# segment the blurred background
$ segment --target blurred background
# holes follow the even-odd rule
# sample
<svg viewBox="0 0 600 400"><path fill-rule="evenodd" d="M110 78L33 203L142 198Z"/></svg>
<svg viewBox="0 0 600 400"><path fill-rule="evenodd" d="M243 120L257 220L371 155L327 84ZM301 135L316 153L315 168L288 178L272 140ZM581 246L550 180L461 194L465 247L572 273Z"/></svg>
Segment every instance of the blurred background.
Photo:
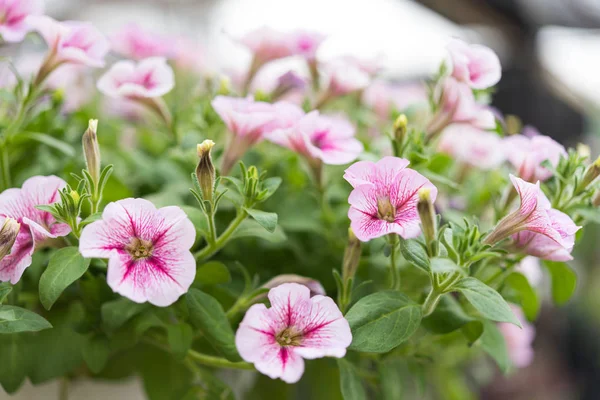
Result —
<svg viewBox="0 0 600 400"><path fill-rule="evenodd" d="M383 76L396 82L415 82L434 73L445 56L445 46L449 37L454 36L492 47L502 59L503 75L492 104L504 113L518 115L523 125L531 125L566 145L575 145L580 142L590 145L592 157L600 152L600 0L242 0L47 0L47 14L59 20L90 20L104 33L111 34L132 21L151 31L184 36L195 42L198 53L192 56L205 72L212 74L225 73L233 77L245 69L250 60L248 53L230 38L264 25L283 30L302 28L319 31L329 36L318 56L326 59L349 53L361 58L377 60L383 65ZM536 326L535 357L533 364L507 377L502 377L500 373L480 393L481 399L600 399L600 268L598 264L600 231L592 225L587 230L574 266L579 275L578 294L570 304L558 310L549 305L544 308ZM91 391L85 386L74 386L71 399L143 399L139 383L132 381L121 386L96 384L97 389ZM15 398L41 398L39 389L25 387ZM56 391L53 384L49 384L43 398L52 399ZM0 399L9 398L0 392Z"/></svg>

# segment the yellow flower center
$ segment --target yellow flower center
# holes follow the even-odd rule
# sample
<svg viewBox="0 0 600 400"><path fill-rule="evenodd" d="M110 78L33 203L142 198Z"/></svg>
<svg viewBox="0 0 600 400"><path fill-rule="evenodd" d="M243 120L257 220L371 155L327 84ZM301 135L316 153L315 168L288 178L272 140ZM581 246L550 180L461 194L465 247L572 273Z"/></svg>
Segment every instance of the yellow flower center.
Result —
<svg viewBox="0 0 600 400"><path fill-rule="evenodd" d="M126 249L129 253L134 259L142 259L147 258L151 256L154 248L152 242L135 237L134 237L126 247Z"/></svg>
<svg viewBox="0 0 600 400"><path fill-rule="evenodd" d="M384 220L391 223L395 221L396 211L395 207L391 203L388 197L382 197L377 199L377 217L382 220Z"/></svg>

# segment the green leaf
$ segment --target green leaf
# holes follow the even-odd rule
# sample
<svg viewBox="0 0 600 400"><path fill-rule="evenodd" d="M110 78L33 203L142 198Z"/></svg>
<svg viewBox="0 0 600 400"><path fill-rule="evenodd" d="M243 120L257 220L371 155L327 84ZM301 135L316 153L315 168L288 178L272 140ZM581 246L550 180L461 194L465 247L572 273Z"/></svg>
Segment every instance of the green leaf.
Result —
<svg viewBox="0 0 600 400"><path fill-rule="evenodd" d="M444 295L434 311L431 315L423 319L422 324L427 330L437 334L446 334L462 328L472 323L474 324L468 327L463 331L472 343L480 336L476 334L477 330L476 324L482 324L474 318L465 313L460 304L455 298L449 295Z"/></svg>
<svg viewBox="0 0 600 400"><path fill-rule="evenodd" d="M102 212L98 212L90 215L82 221L81 222L80 224L84 226L96 221L102 219Z"/></svg>
<svg viewBox="0 0 600 400"><path fill-rule="evenodd" d="M2 305L0 308L0 334L7 334L21 332L34 332L50 328L53 326L45 319L39 315L33 312L16 306Z"/></svg>
<svg viewBox="0 0 600 400"><path fill-rule="evenodd" d="M83 258L77 247L66 247L58 250L51 257L47 268L42 275L39 282L39 289L40 301L48 311L66 288L82 276L87 270L91 260Z"/></svg>
<svg viewBox="0 0 600 400"><path fill-rule="evenodd" d="M454 286L454 290L460 291L467 299L484 317L494 321L503 322L509 322L521 327L520 323L506 302L498 292L477 279L470 277L461 280Z"/></svg>
<svg viewBox="0 0 600 400"><path fill-rule="evenodd" d="M451 260L447 258L439 258L438 257L430 259L430 268L432 273L444 274L447 273L459 272L461 275L465 275L465 270L459 266Z"/></svg>
<svg viewBox="0 0 600 400"><path fill-rule="evenodd" d="M282 182L282 178L278 177L272 177L265 179L262 185L263 190L266 190L266 194L264 196L261 200L261 201L265 201L266 200L274 194L281 184Z"/></svg>
<svg viewBox="0 0 600 400"><path fill-rule="evenodd" d="M536 319L540 309L540 301L536 292L532 287L527 279L523 274L515 272L509 275L506 280L506 284L510 286L516 293L524 313L528 320L532 321Z"/></svg>
<svg viewBox="0 0 600 400"><path fill-rule="evenodd" d="M102 304L101 311L102 319L105 327L109 332L117 329L134 316L140 313L149 307L148 303L138 304L126 298L119 298L119 299Z"/></svg>
<svg viewBox="0 0 600 400"><path fill-rule="evenodd" d="M12 290L12 285L8 282L3 282L1 283L0 284L0 305L4 302Z"/></svg>
<svg viewBox="0 0 600 400"><path fill-rule="evenodd" d="M27 376L28 370L27 344L25 343L22 335L13 334L11 335L0 335L0 384L7 393L11 394L16 392L20 387Z"/></svg>
<svg viewBox="0 0 600 400"><path fill-rule="evenodd" d="M278 217L276 213L267 212L259 210L247 208L244 208L245 211L264 228L271 233L275 232L277 225Z"/></svg>
<svg viewBox="0 0 600 400"><path fill-rule="evenodd" d="M32 140L44 144L57 150L63 153L67 156L72 157L75 155L75 151L73 147L69 144L53 137L47 134L34 132L23 132L16 136L16 137L19 142L23 142L27 140Z"/></svg>
<svg viewBox="0 0 600 400"><path fill-rule="evenodd" d="M199 266L196 271L196 275L194 280L194 284L209 285L214 285L218 284L227 283L231 281L231 275L228 268L222 262L216 261L210 261Z"/></svg>
<svg viewBox="0 0 600 400"><path fill-rule="evenodd" d="M410 240L400 240L400 249L403 256L408 262L417 267L428 273L430 272L430 265L428 256L424 248L418 241L412 239Z"/></svg>
<svg viewBox="0 0 600 400"><path fill-rule="evenodd" d="M179 324L166 326L167 334L167 340L175 358L180 359L184 359L192 345L193 339L193 329L187 324L181 323Z"/></svg>
<svg viewBox="0 0 600 400"><path fill-rule="evenodd" d="M273 243L277 243L284 242L287 238L283 230L278 225L273 233L266 231L257 221L248 219L241 223L239 227L230 238L257 237L266 240Z"/></svg>
<svg viewBox="0 0 600 400"><path fill-rule="evenodd" d="M421 306L415 303L403 294L397 291L384 291L369 295L360 299L346 314L346 318L351 328L353 336L353 341L350 348L357 351L367 352L382 353L392 350L410 337L417 329L421 321Z"/></svg>
<svg viewBox="0 0 600 400"><path fill-rule="evenodd" d="M235 339L234 334L227 317L220 303L213 297L197 289L192 288L186 295L186 300L188 307L191 321L194 327L199 328L209 342L230 361L239 361L240 358L235 345Z"/></svg>
<svg viewBox="0 0 600 400"><path fill-rule="evenodd" d="M552 286L552 297L555 304L562 305L569 301L576 289L577 279L576 273L565 263L560 262L544 261L544 264L548 270L551 276Z"/></svg>
<svg viewBox="0 0 600 400"><path fill-rule="evenodd" d="M356 374L355 368L352 364L344 359L338 359L337 362L340 373L340 387L342 394L344 400L366 400L367 396L364 388L357 373Z"/></svg>
<svg viewBox="0 0 600 400"><path fill-rule="evenodd" d="M504 337L495 324L485 320L483 333L479 342L478 341L479 346L491 356L496 362L501 370L505 373L509 370L511 364Z"/></svg>
<svg viewBox="0 0 600 400"><path fill-rule="evenodd" d="M109 341L105 335L92 335L88 337L83 345L82 354L84 360L90 370L91 371L96 374L101 372L107 364L110 354L110 350Z"/></svg>

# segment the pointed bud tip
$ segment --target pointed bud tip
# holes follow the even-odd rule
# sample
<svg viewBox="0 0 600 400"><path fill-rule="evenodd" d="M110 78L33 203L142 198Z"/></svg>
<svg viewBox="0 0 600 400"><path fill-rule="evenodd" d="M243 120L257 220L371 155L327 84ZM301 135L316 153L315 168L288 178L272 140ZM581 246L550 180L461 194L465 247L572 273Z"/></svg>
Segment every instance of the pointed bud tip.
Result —
<svg viewBox="0 0 600 400"><path fill-rule="evenodd" d="M78 192L74 190L73 189L70 193L71 198L72 198L76 205L77 203L78 205L80 198L80 196Z"/></svg>
<svg viewBox="0 0 600 400"><path fill-rule="evenodd" d="M431 192L431 189L429 188L420 188L418 192L419 200L423 202L429 201Z"/></svg>
<svg viewBox="0 0 600 400"><path fill-rule="evenodd" d="M215 142L209 139L208 139L206 140L205 140L201 143L197 145L197 152L199 157L202 157L211 151L215 144Z"/></svg>
<svg viewBox="0 0 600 400"><path fill-rule="evenodd" d="M600 156L598 156L594 162L594 166L600 168Z"/></svg>
<svg viewBox="0 0 600 400"><path fill-rule="evenodd" d="M98 120L96 119L91 119L89 120L88 129L94 132L95 133L97 132L98 122Z"/></svg>
<svg viewBox="0 0 600 400"><path fill-rule="evenodd" d="M405 129L408 123L408 120L406 115L404 114L400 114L396 119L394 123L394 130L403 129Z"/></svg>

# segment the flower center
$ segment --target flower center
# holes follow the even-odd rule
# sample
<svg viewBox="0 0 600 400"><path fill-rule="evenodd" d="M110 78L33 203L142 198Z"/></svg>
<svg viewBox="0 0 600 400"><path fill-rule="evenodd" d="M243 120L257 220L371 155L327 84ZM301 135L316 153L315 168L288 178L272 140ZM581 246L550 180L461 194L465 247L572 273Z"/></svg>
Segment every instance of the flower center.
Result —
<svg viewBox="0 0 600 400"><path fill-rule="evenodd" d="M147 258L151 256L154 248L152 242L135 237L130 240L130 242L125 248L134 259L142 259Z"/></svg>
<svg viewBox="0 0 600 400"><path fill-rule="evenodd" d="M395 222L396 211L395 207L391 203L388 197L382 197L377 199L377 217L382 220L389 222Z"/></svg>
<svg viewBox="0 0 600 400"><path fill-rule="evenodd" d="M301 344L302 334L293 328L290 327L285 329L276 336L276 340L278 344L285 347L288 346L298 346Z"/></svg>

